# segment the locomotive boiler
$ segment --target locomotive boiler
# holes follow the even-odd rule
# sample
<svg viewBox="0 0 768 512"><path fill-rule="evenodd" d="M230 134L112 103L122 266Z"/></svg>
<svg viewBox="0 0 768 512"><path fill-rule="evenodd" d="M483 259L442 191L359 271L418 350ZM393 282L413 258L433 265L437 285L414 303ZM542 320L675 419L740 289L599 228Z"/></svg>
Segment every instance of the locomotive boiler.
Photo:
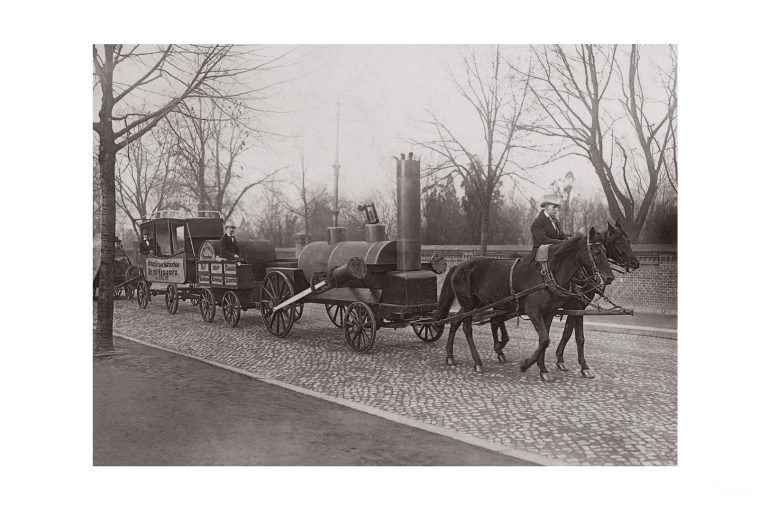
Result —
<svg viewBox="0 0 768 512"><path fill-rule="evenodd" d="M289 306L298 302L325 304L329 316L335 325L344 328L347 341L355 350L368 351L373 344L376 330L381 327L403 327L435 310L437 302L437 274L444 272L446 265L442 258L433 258L431 262L422 263L420 229L421 210L420 163L411 153L396 160L397 186L397 240L386 240L385 227L379 220L373 205L363 205L358 208L366 213L365 241L343 241L343 230L330 227L328 240L314 242L305 246L298 257L298 268L269 268L265 282L274 281L270 289L290 289L290 296L263 295L266 287L262 287L262 314L267 327L274 335L285 336L293 323ZM344 266L362 269L349 275L342 283L333 279L334 271ZM423 341L435 341L443 330L426 332L420 327L417 333ZM280 328L276 315L281 316L284 328Z"/></svg>

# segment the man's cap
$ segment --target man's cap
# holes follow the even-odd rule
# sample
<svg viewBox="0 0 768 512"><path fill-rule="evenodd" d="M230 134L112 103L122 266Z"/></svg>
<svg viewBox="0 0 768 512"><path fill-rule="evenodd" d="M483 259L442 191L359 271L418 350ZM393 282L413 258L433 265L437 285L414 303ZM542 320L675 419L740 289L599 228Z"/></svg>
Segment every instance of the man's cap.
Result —
<svg viewBox="0 0 768 512"><path fill-rule="evenodd" d="M236 227L234 223L235 222L229 221L225 223L225 228L229 228L230 227L234 228Z"/></svg>
<svg viewBox="0 0 768 512"><path fill-rule="evenodd" d="M560 207L561 201L560 197L556 194L548 194L544 196L540 205L542 208L549 204L555 205Z"/></svg>

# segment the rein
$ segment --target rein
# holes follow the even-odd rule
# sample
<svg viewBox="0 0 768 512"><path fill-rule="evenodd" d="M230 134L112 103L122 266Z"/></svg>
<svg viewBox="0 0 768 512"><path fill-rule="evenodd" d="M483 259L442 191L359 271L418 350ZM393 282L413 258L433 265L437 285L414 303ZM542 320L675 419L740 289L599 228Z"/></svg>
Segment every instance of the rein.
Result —
<svg viewBox="0 0 768 512"><path fill-rule="evenodd" d="M604 290L605 284L600 273L589 246L601 244L603 242L589 242L589 237L587 237L587 251L590 257L590 263L591 269L587 269L582 265L577 269L577 273L568 284L570 289L567 289L557 283L549 267L549 261L542 262L540 272L548 289L554 294L564 298L574 298L587 305L593 301L586 297L582 287L589 284L595 287L595 292L599 289ZM576 291L572 291L573 285L572 280L577 280ZM579 286L582 282L583 286Z"/></svg>

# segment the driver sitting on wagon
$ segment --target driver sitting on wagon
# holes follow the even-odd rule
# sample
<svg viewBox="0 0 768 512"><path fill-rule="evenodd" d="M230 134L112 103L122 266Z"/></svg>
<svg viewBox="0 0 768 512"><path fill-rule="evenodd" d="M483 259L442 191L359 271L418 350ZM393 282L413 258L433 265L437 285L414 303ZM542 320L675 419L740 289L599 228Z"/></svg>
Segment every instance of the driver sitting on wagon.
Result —
<svg viewBox="0 0 768 512"><path fill-rule="evenodd" d="M229 222L225 226L225 233L220 240L221 244L221 257L226 258L239 258L239 248L234 233L235 227L233 223Z"/></svg>
<svg viewBox="0 0 768 512"><path fill-rule="evenodd" d="M532 248L534 253L538 247L545 244L557 244L561 243L569 238L570 234L563 231L557 218L560 206L560 197L556 194L546 194L540 205L542 209L531 225L532 242Z"/></svg>

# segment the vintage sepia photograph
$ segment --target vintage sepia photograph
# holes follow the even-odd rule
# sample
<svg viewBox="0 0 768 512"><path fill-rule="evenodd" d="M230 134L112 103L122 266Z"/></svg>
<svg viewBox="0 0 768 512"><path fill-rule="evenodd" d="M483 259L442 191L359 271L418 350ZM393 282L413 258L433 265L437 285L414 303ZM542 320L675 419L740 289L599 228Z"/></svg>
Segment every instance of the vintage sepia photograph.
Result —
<svg viewBox="0 0 768 512"><path fill-rule="evenodd" d="M98 466L675 466L678 462L677 238L678 234L678 46L670 44L394 45L93 44L93 465Z"/></svg>
<svg viewBox="0 0 768 512"><path fill-rule="evenodd" d="M706 3L643 2L449 3L434 0L374 2L135 1L130 4L95 2L13 4L5 11L2 91L7 113L2 124L5 203L3 373L7 510L214 511L457 511L567 508L580 511L758 509L768 498L760 467L766 455L761 330L761 236L765 102L761 13L750 2Z"/></svg>

